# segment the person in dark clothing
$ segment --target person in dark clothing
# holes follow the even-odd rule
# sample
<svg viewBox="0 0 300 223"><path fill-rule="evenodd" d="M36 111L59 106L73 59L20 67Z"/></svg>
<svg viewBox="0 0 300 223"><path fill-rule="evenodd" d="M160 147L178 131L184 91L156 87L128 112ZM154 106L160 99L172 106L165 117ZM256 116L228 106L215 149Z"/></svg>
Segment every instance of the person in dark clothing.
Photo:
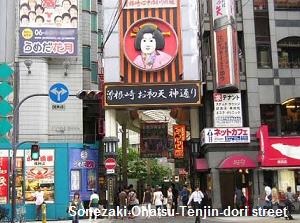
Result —
<svg viewBox="0 0 300 223"><path fill-rule="evenodd" d="M175 213L177 212L178 202L178 197L179 193L177 189L176 188L174 183L172 183L172 187L173 199L173 205L174 203L173 208Z"/></svg>
<svg viewBox="0 0 300 223"><path fill-rule="evenodd" d="M240 209L244 208L244 207L246 203L245 199L246 199L241 189L240 188L236 188L235 191L234 200L235 208Z"/></svg>

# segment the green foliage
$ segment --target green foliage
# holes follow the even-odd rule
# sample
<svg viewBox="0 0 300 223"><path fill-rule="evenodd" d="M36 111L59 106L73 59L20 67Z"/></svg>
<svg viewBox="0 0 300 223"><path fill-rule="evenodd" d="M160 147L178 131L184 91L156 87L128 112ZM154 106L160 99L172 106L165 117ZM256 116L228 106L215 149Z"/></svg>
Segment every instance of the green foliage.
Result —
<svg viewBox="0 0 300 223"><path fill-rule="evenodd" d="M144 180L151 179L153 185L154 184L158 184L162 182L163 182L163 178L168 176L171 175L171 169L168 167L163 166L158 163L157 159L144 159L140 158L140 155L137 149L129 148L127 153L128 159L127 167L128 173L128 178L131 178L146 181ZM122 150L120 147L117 152L117 161L118 165L122 168Z"/></svg>

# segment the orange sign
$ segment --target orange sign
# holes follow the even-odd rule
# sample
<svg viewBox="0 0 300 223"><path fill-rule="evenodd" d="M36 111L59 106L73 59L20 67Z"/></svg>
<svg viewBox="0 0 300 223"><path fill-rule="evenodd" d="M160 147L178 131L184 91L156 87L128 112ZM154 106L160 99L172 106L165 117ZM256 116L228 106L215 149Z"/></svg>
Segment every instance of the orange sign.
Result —
<svg viewBox="0 0 300 223"><path fill-rule="evenodd" d="M185 125L173 125L173 130L174 148L174 158L180 159L184 158L184 142L186 139L186 129Z"/></svg>

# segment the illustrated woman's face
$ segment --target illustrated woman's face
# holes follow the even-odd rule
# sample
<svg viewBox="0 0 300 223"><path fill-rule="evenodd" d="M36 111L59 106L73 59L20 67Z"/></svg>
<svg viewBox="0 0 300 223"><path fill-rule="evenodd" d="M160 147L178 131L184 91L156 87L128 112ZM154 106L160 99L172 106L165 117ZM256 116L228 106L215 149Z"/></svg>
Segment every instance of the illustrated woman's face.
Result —
<svg viewBox="0 0 300 223"><path fill-rule="evenodd" d="M141 41L141 51L146 54L150 54L155 51L156 47L156 41L154 37L153 38L153 34L149 33L145 33L143 36L142 40Z"/></svg>

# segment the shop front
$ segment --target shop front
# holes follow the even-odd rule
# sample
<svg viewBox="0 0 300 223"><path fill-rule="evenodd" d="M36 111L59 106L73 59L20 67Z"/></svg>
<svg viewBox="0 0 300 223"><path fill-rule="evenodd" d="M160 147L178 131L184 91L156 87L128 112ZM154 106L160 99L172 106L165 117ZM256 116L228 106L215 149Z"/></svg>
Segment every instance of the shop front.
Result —
<svg viewBox="0 0 300 223"><path fill-rule="evenodd" d="M290 186L293 193L297 193L299 196L300 190L300 136L283 137L279 137L269 136L268 131L268 125L262 125L259 129L257 133L257 138L259 139L260 145L259 159L260 165L263 170L264 174L264 179L265 183L272 187L277 187L280 193L282 194L286 191L288 186Z"/></svg>
<svg viewBox="0 0 300 223"><path fill-rule="evenodd" d="M47 205L47 219L65 219L69 217L66 212L74 184L70 182L73 180L70 165L72 159L70 155L75 152L84 150L83 144L53 143L40 143L40 155L38 160L32 160L31 157L30 145L26 144L18 149L16 161L17 174L16 179L17 201L16 199L17 208L21 205L25 205L26 211L26 220L36 219L35 200L34 194L37 190L40 187L44 193L44 198ZM1 181L0 188L0 204L10 208L11 206L11 194L9 177L11 173L10 167L12 159L12 152L9 148L9 145L0 144L0 177ZM82 187L87 188L95 189L96 179L95 175L97 168L97 150L93 148L93 164L90 165L90 171L82 174L82 176L86 178L80 180ZM88 197L89 191L78 190L83 194L84 199ZM77 165L81 164L78 161Z"/></svg>

